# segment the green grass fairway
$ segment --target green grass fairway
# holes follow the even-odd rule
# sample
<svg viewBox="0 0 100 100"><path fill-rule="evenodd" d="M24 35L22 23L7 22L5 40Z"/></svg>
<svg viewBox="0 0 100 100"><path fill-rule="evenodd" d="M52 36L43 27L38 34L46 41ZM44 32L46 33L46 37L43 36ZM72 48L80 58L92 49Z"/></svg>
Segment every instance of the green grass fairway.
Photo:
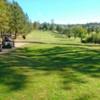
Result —
<svg viewBox="0 0 100 100"><path fill-rule="evenodd" d="M69 39L64 36L57 34L53 34L49 31L33 31L27 38L26 40L30 40L35 41L35 42L28 44L25 45L15 50L0 56L0 100L100 100L100 46L98 43L97 45L93 44L84 44L80 43L80 39L78 39L74 40L73 38Z"/></svg>

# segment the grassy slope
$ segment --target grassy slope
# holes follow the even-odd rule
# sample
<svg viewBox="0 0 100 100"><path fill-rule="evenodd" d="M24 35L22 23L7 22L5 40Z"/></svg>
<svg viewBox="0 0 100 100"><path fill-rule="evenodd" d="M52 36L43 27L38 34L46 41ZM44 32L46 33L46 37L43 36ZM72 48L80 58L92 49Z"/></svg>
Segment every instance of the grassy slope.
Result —
<svg viewBox="0 0 100 100"><path fill-rule="evenodd" d="M81 44L79 40L67 39L59 35L55 35L50 32L46 32L34 31L36 32L32 32L28 37L27 40L32 40L39 41L41 42L35 42L25 45L22 47L6 54L0 56L0 100L100 100L100 53L100 49L99 45L89 44Z"/></svg>

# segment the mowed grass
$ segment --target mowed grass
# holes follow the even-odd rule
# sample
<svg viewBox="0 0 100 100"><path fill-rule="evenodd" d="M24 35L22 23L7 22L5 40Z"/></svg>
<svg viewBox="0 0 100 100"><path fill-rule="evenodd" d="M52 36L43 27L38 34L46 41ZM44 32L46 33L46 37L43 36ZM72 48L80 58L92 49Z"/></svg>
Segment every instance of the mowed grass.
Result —
<svg viewBox="0 0 100 100"><path fill-rule="evenodd" d="M0 100L100 100L100 47L99 45L91 44L84 44L80 43L79 39L73 40L73 38L69 39L64 36L57 34L53 34L49 31L42 32L40 31L33 31L27 38L27 40L32 40L33 42L29 44L23 46L15 50L3 55L0 55Z"/></svg>

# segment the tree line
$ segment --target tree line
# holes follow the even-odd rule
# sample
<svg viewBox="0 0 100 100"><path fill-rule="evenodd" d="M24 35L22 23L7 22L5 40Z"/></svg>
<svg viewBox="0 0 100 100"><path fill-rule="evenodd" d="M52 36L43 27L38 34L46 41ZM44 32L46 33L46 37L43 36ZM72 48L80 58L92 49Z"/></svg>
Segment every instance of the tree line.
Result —
<svg viewBox="0 0 100 100"><path fill-rule="evenodd" d="M12 3L7 1L8 0L0 0L0 31L1 35L6 33L7 34L15 34L15 39L17 35L24 35L30 33L32 28L33 28L32 24L33 25L29 18L27 13L24 13L23 9L21 7L18 3L13 0L13 1Z"/></svg>
<svg viewBox="0 0 100 100"><path fill-rule="evenodd" d="M75 40L78 36L80 39L80 41L85 43L88 42L100 43L100 29L98 25L94 24L95 26L94 28L94 26L90 24L90 26L88 23L89 26L86 26L87 24L85 25L73 25L75 26L69 25L64 26L62 25L58 25L46 23L47 22L40 24L39 22L35 22L34 21L33 26L35 29L44 30L51 30L53 32L57 32L57 33L66 35L66 37L71 38L69 37L74 37Z"/></svg>

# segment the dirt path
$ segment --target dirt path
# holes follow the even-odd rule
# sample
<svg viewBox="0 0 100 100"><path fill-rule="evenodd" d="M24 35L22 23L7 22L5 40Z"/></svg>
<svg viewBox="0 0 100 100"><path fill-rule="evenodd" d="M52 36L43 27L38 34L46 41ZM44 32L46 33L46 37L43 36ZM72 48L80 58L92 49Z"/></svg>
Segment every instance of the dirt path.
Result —
<svg viewBox="0 0 100 100"><path fill-rule="evenodd" d="M21 47L21 46L31 42L28 41L26 42L17 42L15 43L15 47L11 48L13 49L7 48L2 49L2 52L0 52L0 55L4 54L17 48Z"/></svg>

